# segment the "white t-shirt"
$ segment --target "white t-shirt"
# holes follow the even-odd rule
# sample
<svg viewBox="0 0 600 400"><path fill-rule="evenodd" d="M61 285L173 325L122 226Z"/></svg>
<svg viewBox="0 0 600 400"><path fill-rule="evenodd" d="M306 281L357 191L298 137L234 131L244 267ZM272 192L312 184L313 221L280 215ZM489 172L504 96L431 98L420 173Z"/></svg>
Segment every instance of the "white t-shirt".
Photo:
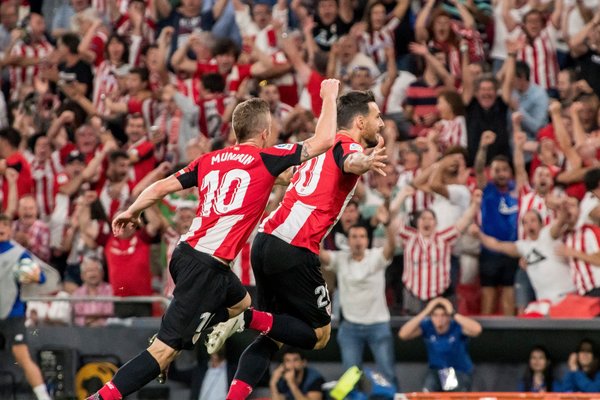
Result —
<svg viewBox="0 0 600 400"><path fill-rule="evenodd" d="M437 223L437 230L440 231L456 224L456 223L468 208L470 203L471 197L469 189L464 185L454 184L449 184L447 188L449 195L449 199L436 193L430 208L436 215Z"/></svg>
<svg viewBox="0 0 600 400"><path fill-rule="evenodd" d="M506 41L510 36L502 15L502 11L503 7L502 2L501 0L494 8L493 12L495 24L494 25L494 39L490 56L496 59L507 59ZM519 9L513 9L509 11L514 21L521 22L524 15L531 10L531 6L527 4Z"/></svg>
<svg viewBox="0 0 600 400"><path fill-rule="evenodd" d="M580 212L578 220L576 224L577 229L585 224L595 224L592 220L589 215L596 207L600 206L600 199L596 195L591 192L586 192L586 193L580 203Z"/></svg>
<svg viewBox="0 0 600 400"><path fill-rule="evenodd" d="M363 259L359 261L353 259L349 251L333 251L329 253L331 257L330 265L326 266L327 270L336 272L339 290L341 307L344 319L357 324L372 324L390 321L390 315L385 296L385 268L392 262L384 257L383 248L366 249Z"/></svg>
<svg viewBox="0 0 600 400"><path fill-rule="evenodd" d="M415 76L409 72L403 71L398 71L398 75L395 80L392 86L386 102L386 101L381 92L381 84L377 85L372 89L378 106L383 110L385 105L385 114L399 113L404 111L402 105L406 97L407 88L416 80Z"/></svg>
<svg viewBox="0 0 600 400"><path fill-rule="evenodd" d="M553 239L550 232L551 226L545 226L540 232L538 239L534 241L530 240L519 240L515 242L516 247L521 256L524 257L527 263L527 273L536 294L537 300L548 300L555 303L559 302L565 294L577 292L574 284L569 265L566 259L559 257L555 254L555 247L563 242L559 239Z"/></svg>

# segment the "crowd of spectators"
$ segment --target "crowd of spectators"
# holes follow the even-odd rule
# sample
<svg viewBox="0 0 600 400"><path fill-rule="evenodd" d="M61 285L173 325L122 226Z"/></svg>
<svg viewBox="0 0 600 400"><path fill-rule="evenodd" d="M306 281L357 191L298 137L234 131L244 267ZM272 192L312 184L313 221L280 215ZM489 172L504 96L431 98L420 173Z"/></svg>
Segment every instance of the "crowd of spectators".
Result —
<svg viewBox="0 0 600 400"><path fill-rule="evenodd" d="M32 1L6 0L0 6L0 64L3 68L0 101L0 202L2 212L13 219L13 240L61 272L64 292L74 295L169 296L173 289L166 266L176 242L193 224L198 194L193 188L174 195L144 214L144 225L128 238L113 237L109 221L146 187L206 152L232 144L231 117L236 104L254 95L270 103L274 130L282 143L304 140L312 134L320 108L319 86L323 78L338 78L343 90L371 90L382 112L388 161L386 176L367 175L324 243L329 288L334 292L340 273L336 318L353 299L343 292L357 285L352 279L367 280L378 292L377 303L396 314L417 315L431 299L444 295L464 314L509 314L537 312L546 315L569 294L600 296L600 170L598 164L600 141L600 10L597 2L566 0L356 0L258 0L246 3L241 0L60 0ZM146 316L161 313L148 304L84 305L75 305L76 324L99 325L111 316ZM253 286L249 242L233 265L244 285ZM356 324L389 321L389 310L371 310L361 318ZM369 264L371 275L352 274L353 263ZM277 204L285 188L273 191L272 204Z"/></svg>

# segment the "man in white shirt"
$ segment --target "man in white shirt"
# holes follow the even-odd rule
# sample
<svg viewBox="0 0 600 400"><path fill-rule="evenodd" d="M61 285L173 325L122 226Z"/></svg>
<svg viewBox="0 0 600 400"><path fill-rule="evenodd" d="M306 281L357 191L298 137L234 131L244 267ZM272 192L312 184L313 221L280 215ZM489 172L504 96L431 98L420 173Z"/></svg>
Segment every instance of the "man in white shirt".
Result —
<svg viewBox="0 0 600 400"><path fill-rule="evenodd" d="M395 229L388 223L386 244L381 248L368 249L368 237L366 228L358 224L350 228L348 237L349 251L329 251L321 249L320 260L325 269L336 272L338 281L342 316L337 338L341 348L343 369L346 370L354 365L362 367L364 345L368 345L373 355L379 372L391 383L399 387L394 370L394 349L390 323L390 316L385 297L385 269L391 262L395 247Z"/></svg>
<svg viewBox="0 0 600 400"><path fill-rule="evenodd" d="M548 301L552 304L558 303L567 294L576 292L576 288L572 279L570 268L566 259L556 254L556 247L562 243L562 228L564 221L559 218L551 225L544 226L541 216L536 210L528 210L521 221L522 228L526 233L526 239L522 239L515 242L502 242L481 232L476 226L472 226L471 232L479 237L483 245L489 249L513 257L523 257L526 270L538 301Z"/></svg>
<svg viewBox="0 0 600 400"><path fill-rule="evenodd" d="M580 227L586 224L600 224L600 168L596 168L587 172L584 177L584 181L587 192L580 203L580 212L576 227Z"/></svg>

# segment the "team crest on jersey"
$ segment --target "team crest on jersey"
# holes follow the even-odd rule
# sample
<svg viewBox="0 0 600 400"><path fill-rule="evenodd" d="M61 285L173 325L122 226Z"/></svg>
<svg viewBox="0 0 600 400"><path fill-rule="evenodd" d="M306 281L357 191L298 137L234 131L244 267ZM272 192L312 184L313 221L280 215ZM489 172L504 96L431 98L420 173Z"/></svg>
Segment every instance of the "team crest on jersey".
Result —
<svg viewBox="0 0 600 400"><path fill-rule="evenodd" d="M292 150L292 149L294 145L293 143L287 143L283 144L279 144L273 147L280 149L287 150Z"/></svg>
<svg viewBox="0 0 600 400"><path fill-rule="evenodd" d="M360 144L356 143L352 143L351 145L350 143L349 150L352 151L357 151L362 152L363 150L362 146Z"/></svg>

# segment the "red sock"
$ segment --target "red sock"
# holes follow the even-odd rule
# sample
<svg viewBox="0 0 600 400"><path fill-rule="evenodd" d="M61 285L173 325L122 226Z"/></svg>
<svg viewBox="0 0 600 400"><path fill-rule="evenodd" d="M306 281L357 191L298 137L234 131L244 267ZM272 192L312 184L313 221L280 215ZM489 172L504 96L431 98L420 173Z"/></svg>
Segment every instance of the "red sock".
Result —
<svg viewBox="0 0 600 400"><path fill-rule="evenodd" d="M250 395L253 390L251 386L244 382L238 379L234 379L231 384L229 391L227 395L226 400L244 400Z"/></svg>
<svg viewBox="0 0 600 400"><path fill-rule="evenodd" d="M264 312L252 309L252 318L249 325L249 328L255 330L262 332L264 334L268 334L271 329L273 325L273 317L272 313Z"/></svg>
<svg viewBox="0 0 600 400"><path fill-rule="evenodd" d="M112 382L113 381L110 381L104 385L98 392L98 393L101 397L104 400L122 400L123 397L119 391L116 387Z"/></svg>

